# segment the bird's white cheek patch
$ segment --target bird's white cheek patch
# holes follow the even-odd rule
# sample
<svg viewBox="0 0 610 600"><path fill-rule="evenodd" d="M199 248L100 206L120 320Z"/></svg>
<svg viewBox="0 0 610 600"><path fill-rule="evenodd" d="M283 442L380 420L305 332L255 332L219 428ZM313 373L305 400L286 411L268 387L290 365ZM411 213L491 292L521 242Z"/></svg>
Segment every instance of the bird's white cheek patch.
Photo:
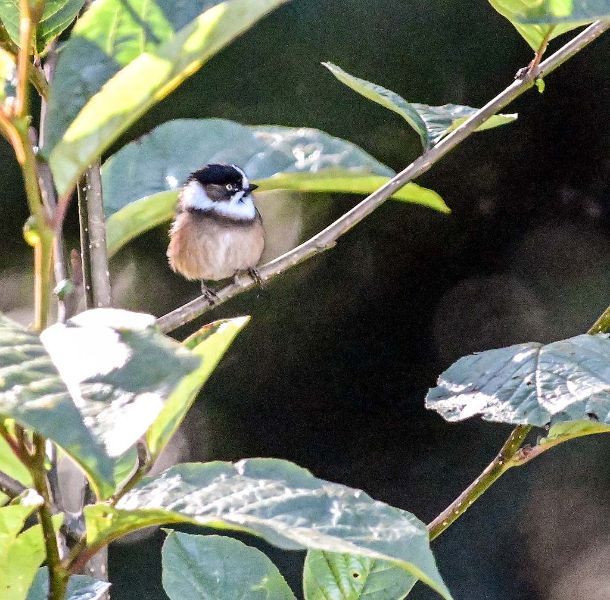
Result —
<svg viewBox="0 0 610 600"><path fill-rule="evenodd" d="M182 195L182 204L185 209L190 209L205 210L210 209L214 206L214 202L209 198L201 185L196 181L191 181L183 188Z"/></svg>

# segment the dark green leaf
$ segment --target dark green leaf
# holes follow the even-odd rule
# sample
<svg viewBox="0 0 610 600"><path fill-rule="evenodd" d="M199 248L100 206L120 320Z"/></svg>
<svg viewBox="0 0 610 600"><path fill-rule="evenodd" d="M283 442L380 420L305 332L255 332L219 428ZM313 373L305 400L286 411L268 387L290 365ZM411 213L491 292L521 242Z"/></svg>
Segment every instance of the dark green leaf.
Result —
<svg viewBox="0 0 610 600"><path fill-rule="evenodd" d="M424 104L410 103L394 92L374 83L353 76L332 63L322 63L341 82L366 98L400 115L420 136L424 149L428 149L453 130L479 109L466 106L449 104L441 106L429 106ZM481 131L509 123L517 119L517 114L500 114L491 117L476 130Z"/></svg>
<svg viewBox="0 0 610 600"><path fill-rule="evenodd" d="M65 600L101 600L104 596L105 592L110 588L110 583L102 581L98 581L88 576L82 575L74 575L69 578ZM36 577L27 597L27 600L47 600L48 596L48 572L46 567L38 570Z"/></svg>
<svg viewBox="0 0 610 600"><path fill-rule="evenodd" d="M146 433L146 440L148 449L153 459L157 458L160 453L167 444L188 412L197 394L214 370L222 357L237 335L249 321L249 316L219 321L205 326L189 338L184 345L192 350L192 354L199 358L199 367L189 375L183 378L180 384L166 402L161 411Z"/></svg>
<svg viewBox="0 0 610 600"><path fill-rule="evenodd" d="M85 507L88 541L93 547L99 547L128 532L154 524L188 522L212 527L229 528L256 533L271 543L287 549L314 549L365 556L388 561L403 568L435 589L447 599L450 595L439 574L430 548L427 527L410 513L373 500L361 491L314 478L308 471L286 461L271 459L252 459L235 463L182 464L169 469L157 477L145 479L119 500L115 507L97 505Z"/></svg>
<svg viewBox="0 0 610 600"><path fill-rule="evenodd" d="M84 5L85 0L46 0L44 10L36 31L35 44L38 53L42 53L48 44L70 25ZM19 0L0 0L0 18L3 22L9 35L15 44L19 45Z"/></svg>
<svg viewBox="0 0 610 600"><path fill-rule="evenodd" d="M391 563L366 557L317 551L308 551L305 563L303 583L306 600L403 600L417 581L415 577Z"/></svg>
<svg viewBox="0 0 610 600"><path fill-rule="evenodd" d="M544 43L587 23L595 19L587 19L581 20L577 17L570 18L568 23L563 17L558 25L558 19L554 20L541 18L535 19L528 24L523 22L524 17L529 14L535 4L541 6L541 2L532 3L531 0L488 0L496 11L509 20L518 32L536 53ZM555 3L559 0L548 0Z"/></svg>
<svg viewBox="0 0 610 600"><path fill-rule="evenodd" d="M170 219L173 215L179 187L191 172L210 162L226 162L239 164L260 187L261 191L276 189L370 194L394 175L393 171L353 144L313 129L277 127L247 127L234 122L219 119L191 120L184 119L163 124L144 137L124 147L104 164L102 173L106 213L111 216L107 224L108 254L113 254L126 243L141 233ZM445 212L450 211L437 193L410 183L393 196L398 199L421 204Z"/></svg>
<svg viewBox="0 0 610 600"><path fill-rule="evenodd" d="M107 493L112 493L112 463L102 448L85 425L82 417L38 336L24 329L4 316L0 314L0 414L14 419L22 425L40 433L60 446L78 462L92 479L96 488Z"/></svg>
<svg viewBox="0 0 610 600"><path fill-rule="evenodd" d="M250 600L295 600L293 593L276 567L264 553L229 537L192 535L170 532L164 543L162 553L162 566L163 588L171 600L235 600L239 598Z"/></svg>
<svg viewBox="0 0 610 600"><path fill-rule="evenodd" d="M610 424L610 341L606 334L594 335L583 335L549 344L528 343L492 350L461 358L438 378L438 386L429 391L425 406L438 412L448 421L462 420L477 414L486 420L515 424L527 424L541 427L564 422L589 420L599 424Z"/></svg>
<svg viewBox="0 0 610 600"><path fill-rule="evenodd" d="M131 124L229 43L286 0L225 0L201 0L177 3L172 0L134 0L128 4L121 0L97 0L78 23L60 56L49 98L49 113L44 152L49 161L59 193L67 194L85 168L97 157Z"/></svg>

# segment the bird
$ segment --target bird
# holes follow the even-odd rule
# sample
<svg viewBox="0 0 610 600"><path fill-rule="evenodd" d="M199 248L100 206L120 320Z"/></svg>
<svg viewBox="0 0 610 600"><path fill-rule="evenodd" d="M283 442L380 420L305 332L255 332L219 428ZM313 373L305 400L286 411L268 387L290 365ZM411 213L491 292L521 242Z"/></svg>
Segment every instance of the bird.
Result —
<svg viewBox="0 0 610 600"><path fill-rule="evenodd" d="M206 285L206 281L218 281L239 275L246 272L258 282L260 278L255 268L261 257L265 242L265 232L261 216L254 203L252 193L258 186L251 183L243 170L235 164L210 163L190 174L180 192L175 217L170 229L170 242L166 253L171 269L191 281L200 280L202 293L212 304L217 298L216 293Z"/></svg>

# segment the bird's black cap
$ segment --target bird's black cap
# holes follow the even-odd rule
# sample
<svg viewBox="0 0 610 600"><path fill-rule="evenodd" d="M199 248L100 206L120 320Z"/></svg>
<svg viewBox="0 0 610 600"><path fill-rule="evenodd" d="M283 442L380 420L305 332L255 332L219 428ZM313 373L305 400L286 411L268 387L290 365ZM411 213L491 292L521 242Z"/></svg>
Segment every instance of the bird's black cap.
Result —
<svg viewBox="0 0 610 600"><path fill-rule="evenodd" d="M205 166L189 175L187 182L195 180L203 185L212 184L225 185L229 183L233 184L239 188L243 187L244 174L240 169L233 165L225 164L213 163Z"/></svg>

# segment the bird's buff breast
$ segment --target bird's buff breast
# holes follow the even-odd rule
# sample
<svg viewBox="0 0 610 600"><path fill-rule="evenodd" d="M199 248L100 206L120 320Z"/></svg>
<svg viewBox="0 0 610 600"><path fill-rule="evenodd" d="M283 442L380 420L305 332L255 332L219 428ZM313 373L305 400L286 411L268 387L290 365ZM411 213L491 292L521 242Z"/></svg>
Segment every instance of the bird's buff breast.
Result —
<svg viewBox="0 0 610 600"><path fill-rule="evenodd" d="M216 219L194 213L185 212L178 215L172 226L170 243L167 254L171 268L190 280L219 280L234 276L236 272L255 267L259 261L264 247L264 231L259 215L253 222L233 224L224 222L217 223Z"/></svg>

